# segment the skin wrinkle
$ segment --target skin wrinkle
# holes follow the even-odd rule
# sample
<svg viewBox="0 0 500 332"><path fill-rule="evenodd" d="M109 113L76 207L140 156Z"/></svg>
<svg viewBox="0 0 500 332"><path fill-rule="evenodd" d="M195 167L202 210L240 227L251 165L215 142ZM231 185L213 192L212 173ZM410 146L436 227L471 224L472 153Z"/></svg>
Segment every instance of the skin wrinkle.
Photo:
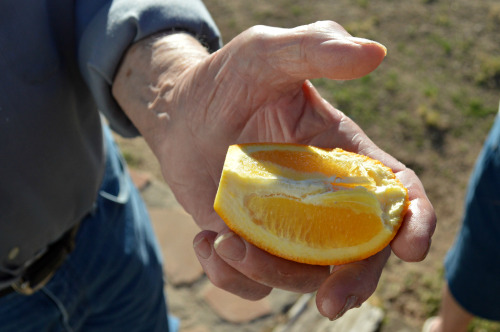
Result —
<svg viewBox="0 0 500 332"><path fill-rule="evenodd" d="M254 104L254 97L249 91L245 78L241 75L239 71L232 71L230 76L237 75L228 79L221 77L222 74L226 76L230 74L224 72L224 70L220 70L215 76L217 81L222 82L215 85L216 87L215 91L211 93L207 109L227 109L233 112L232 117L235 113L238 114L238 110L234 110L228 107L224 107L216 105L213 105L213 100L217 98L217 93L221 88L226 88L227 82L232 82L230 86L238 86L239 90L234 94L239 96L243 95L246 100L245 104L250 106ZM245 127L247 123L251 121L251 118L256 117L260 113L256 113L250 114L250 118L245 118L240 116L240 119L235 121L243 127ZM230 67L228 61L230 60L224 60L222 67L223 69L229 67ZM240 127L236 126L237 127L230 128L234 131L240 131ZM234 82L234 79L237 79L240 83ZM222 100L226 100L228 98L222 98ZM230 103L229 99L226 103ZM223 58L227 58L225 55ZM242 89L244 92L242 93Z"/></svg>
<svg viewBox="0 0 500 332"><path fill-rule="evenodd" d="M182 196L178 198L179 202L192 217L197 224L205 230L208 230L216 232L220 232L227 228L225 226L221 221L219 215L215 216L211 214L207 217L205 214L199 213L197 209L194 209L183 200ZM187 191L191 193L191 190Z"/></svg>
<svg viewBox="0 0 500 332"><path fill-rule="evenodd" d="M213 277L210 279L212 283L216 286L220 288L224 288L224 286L229 285L234 285L235 281L233 277L231 277L235 274L216 274L217 277ZM251 287L238 286L243 294L251 294L250 290L254 289ZM253 280L249 278L248 279L248 280L253 282Z"/></svg>
<svg viewBox="0 0 500 332"><path fill-rule="evenodd" d="M325 273L323 278L321 280L317 280L306 277L301 278L302 284L297 284L295 285L298 290L302 293L309 293L317 290L319 286L329 275L328 273ZM277 272L280 278L289 278L289 277L294 274L284 272L278 269ZM330 268L325 268L325 270Z"/></svg>
<svg viewBox="0 0 500 332"><path fill-rule="evenodd" d="M261 123L262 114L266 115L266 110L262 109L257 112L254 112L250 114L247 114L247 117L240 115L237 121L238 125L233 128L240 133L237 138L235 142L246 143L247 141L246 137L250 135L246 132L246 128L252 127L251 123ZM239 90L245 89L244 93L246 101L245 105L251 105L254 103L253 98L249 97L252 95L248 91L247 85L244 83L240 85ZM263 136L260 132L258 134L259 140L262 136L267 137L268 137L265 132ZM238 112L238 110L233 110L234 112ZM257 126L260 128L262 126Z"/></svg>
<svg viewBox="0 0 500 332"><path fill-rule="evenodd" d="M284 43L288 46L280 45L279 49L275 57L273 57L277 65L272 67L277 68L278 71L290 73L286 76L300 80L304 79L303 78L301 73L305 71L310 72L313 67L308 55L307 41L302 31L298 31L295 36L300 36L299 42L294 41L293 43L288 42ZM295 56L290 56L291 52ZM286 81L291 82L288 78ZM307 65L307 69L303 68ZM296 67L295 72L293 69ZM286 67L286 70L282 69Z"/></svg>
<svg viewBox="0 0 500 332"><path fill-rule="evenodd" d="M334 129L334 121L325 117L324 112L320 110L323 106L322 100L320 100L321 105L317 105L318 100L314 100L317 96L312 94L316 91L305 91L304 96L306 105L299 117L300 125L294 127L294 136L298 141L302 141L305 143L314 145L312 142L313 138L321 134L329 135ZM307 136L301 133L304 131L311 131L311 123L318 127L317 132L312 132ZM309 81L304 82L305 87L302 89L315 89ZM318 125L318 121L313 121L309 119L305 120L307 118L321 119L321 125ZM326 111L331 117L330 112Z"/></svg>
<svg viewBox="0 0 500 332"><path fill-rule="evenodd" d="M208 72L212 72L212 68L214 67L216 68L216 72L213 78L213 82L221 81L220 76L224 74L227 70L228 66L230 63L230 59L234 52L234 51L223 52L222 50L218 50L212 54L208 62Z"/></svg>
<svg viewBox="0 0 500 332"><path fill-rule="evenodd" d="M203 132L210 128L214 127L216 125L210 125L210 118L209 114L211 109L227 109L227 107L220 106L218 105L214 105L214 100L217 100L217 96L220 90L223 90L225 84L214 84L215 88L210 94L206 102L197 100L197 104L200 105L200 109L205 110L202 112L197 112L197 114L203 116L199 122L206 125L201 128L193 128L192 126L195 121L189 121L188 124L192 133L202 144L206 141L201 137ZM221 75L225 68L228 66L224 63L222 66L223 69L217 72L214 77L218 80L224 82L229 81L224 79ZM214 60L214 57L208 59L209 63L207 67L210 68ZM195 73L195 77L202 76L203 72L201 75L198 71ZM241 121L242 124L246 122L243 118ZM211 173L212 177L215 178L215 174ZM201 151L203 149L200 147L197 148ZM214 169L212 164L210 169ZM232 128L230 129L234 130L237 128Z"/></svg>
<svg viewBox="0 0 500 332"><path fill-rule="evenodd" d="M351 149L357 150L359 154L365 155L381 161L393 170L396 174L402 172L407 169L405 165L391 157L385 153L381 153L377 146L362 132L358 133L355 133L350 142L352 145ZM349 129L349 122L352 122L352 120L342 113L341 123L340 126L345 126ZM363 148L363 141L369 142L369 144L365 144ZM342 129L339 130L342 131Z"/></svg>
<svg viewBox="0 0 500 332"><path fill-rule="evenodd" d="M215 100L218 95L219 90L223 87L223 84L217 82L226 82L225 78L228 74L227 73L227 68L230 67L228 56L223 54L224 55L222 59L214 58L212 57L209 62L209 68L211 67L211 63L217 62L218 63L222 63L214 77L214 83L215 81L214 88L210 93L206 102L206 106L203 107L207 110L213 108L218 108L218 105L213 105ZM221 57L221 52L217 56Z"/></svg>
<svg viewBox="0 0 500 332"><path fill-rule="evenodd" d="M193 187L184 185L183 183L178 181L178 179L181 180L181 177L175 177L169 176L169 173L164 175L168 180L169 184L174 191L176 197L180 204L185 208L187 212L193 215L196 220L202 220L202 218L196 213L200 211L189 204L183 197L190 197L186 194L192 192ZM193 147L199 151L201 149L196 143L192 143ZM207 172L210 171L213 167L207 167L202 169ZM198 196L202 194L199 189L194 191L196 194ZM213 183L215 183L213 174L211 177L206 177L211 179ZM178 146L174 143L173 147L175 150ZM187 161L185 165L191 165L191 162ZM189 131L191 127L187 126L186 127ZM171 167L175 168L178 166L174 165ZM170 133L175 128L171 128ZM214 229L211 225L210 229ZM204 163L207 163L206 158ZM166 155L170 155L167 152Z"/></svg>
<svg viewBox="0 0 500 332"><path fill-rule="evenodd" d="M289 102L283 103L286 105L280 106L278 104L278 109L275 111L269 111L269 116L280 126L282 135L282 139L285 141L296 141L296 140L293 134L294 132L294 128L290 127L290 121L287 119L291 116L296 117L298 116L296 114L292 114L287 110L289 109L288 105L294 103L294 100L298 97L299 93L297 93ZM303 114L303 106L300 109ZM271 126L267 126L268 128Z"/></svg>
<svg viewBox="0 0 500 332"><path fill-rule="evenodd" d="M271 131L267 131L265 124L268 123L272 123L266 118L271 115L268 113L270 113L266 107L264 107L257 112L252 113L244 125L239 136L238 142L246 143L247 141L246 137L249 137L248 131L252 131L256 126L259 130L258 135L258 140L261 141L269 140L273 140L277 139L275 135L278 130ZM261 128L264 128L264 132L262 132Z"/></svg>
<svg viewBox="0 0 500 332"><path fill-rule="evenodd" d="M332 107L330 109L329 104L325 104L325 100L319 96L313 85L309 81L305 81L303 86L304 96L305 99L310 102L310 111L305 110L303 116L307 115L312 117L321 119L321 124L318 129L317 133L311 133L308 137L302 134L296 134L296 136L308 143L314 145L312 142L312 138L318 134L323 133L327 134L332 131L336 132L334 126L335 120L332 111L338 113L338 111ZM302 121L299 128L296 127L296 132L300 132L303 130L309 130L310 128L309 123L318 123L315 121L309 121ZM303 117L299 118L302 120Z"/></svg>
<svg viewBox="0 0 500 332"><path fill-rule="evenodd" d="M291 77L295 77L303 79L301 72L308 71L310 78L316 78L324 76L324 62L322 59L328 51L321 51L322 46L329 46L335 43L336 49L336 57L340 55L340 61L336 61L341 65L335 65L334 68L341 68L346 61L346 57L338 46L341 44L351 47L353 43L345 39L350 36L347 32L343 33L331 33L332 24L321 24L321 22L314 27L320 27L319 31L314 34L314 38L308 35L309 40L305 40L305 35L312 29L310 26L293 29L295 32L295 36L301 36L299 41L288 47L280 47L280 53L286 54L287 61L278 61L279 69L286 65L286 71L290 72L290 63L296 64L298 68L296 72L291 72ZM309 53L311 44L320 44L319 56L315 53ZM290 58L289 53L295 54L295 57ZM282 59L283 57L277 56L276 59ZM297 49L291 52L290 49ZM353 66L352 70L356 69ZM288 43L282 43L285 45ZM341 75L347 77L346 75Z"/></svg>
<svg viewBox="0 0 500 332"><path fill-rule="evenodd" d="M411 181L407 186L408 191L410 198L418 197L419 196L418 193L424 190L423 189L419 184L414 181ZM411 178L415 173L414 171L406 167L405 172L400 172L403 174L400 176L405 177L409 177ZM410 173L412 174L407 174Z"/></svg>
<svg viewBox="0 0 500 332"><path fill-rule="evenodd" d="M242 82L252 82L257 85L264 84L267 80L266 73L264 69L270 65L269 60L269 54L262 54L262 50L268 52L272 45L269 46L268 41L270 38L260 31L263 28L258 26L250 29L243 33L244 39L252 41L245 43L241 40L239 40L238 47L230 53L227 60L227 64L231 65L234 60L237 64L236 71L232 71L233 75L235 72L239 78L240 77ZM253 61L248 61L242 62L243 59L250 59ZM254 68L260 68L257 72ZM264 75L264 79L260 78ZM241 44L245 44L242 47Z"/></svg>
<svg viewBox="0 0 500 332"><path fill-rule="evenodd" d="M317 77L326 76L330 79L339 80L347 80L357 76L355 74L357 67L349 66L347 64L352 61L351 56L351 50L353 43L345 39L332 39L322 42L321 46L327 50L321 50L326 53L322 55L320 54L315 56L314 58L322 58L327 57L330 49L335 45L335 62L329 62L326 64L322 63L321 59L313 62L318 64L318 66L313 67L317 73ZM336 76L332 78L330 72L335 72ZM327 69L327 75L321 74L325 72L325 65ZM346 68L348 68L349 72L345 72Z"/></svg>
<svg viewBox="0 0 500 332"><path fill-rule="evenodd" d="M274 105L271 107L265 107L259 112L253 113L252 115L245 124L252 128L252 121L256 121L258 123L273 123L277 125L281 128L279 131L274 130L265 132L259 136L261 140L282 141L286 140L297 141L296 127L290 127L291 120L289 119L290 115L301 118L304 114L305 110L303 106L301 109L301 113L299 115L290 113L288 110L292 104L294 104L296 99L302 97L302 92L297 90L297 93L292 97L290 101L282 102L283 106L278 105ZM259 125L259 128L269 128L269 125ZM242 131L242 136L245 136L245 130ZM280 136L276 134L280 132Z"/></svg>
<svg viewBox="0 0 500 332"><path fill-rule="evenodd" d="M336 59L335 66L335 67L340 68L344 68L341 70L345 70L346 67L349 68L350 71L349 75L342 75L342 77L338 77L337 80L340 79L345 79L345 77L355 77L354 73L355 69L355 68L350 66L345 66L346 63L350 61L350 59L346 56L345 52L341 52L341 50L337 50L335 58Z"/></svg>
<svg viewBox="0 0 500 332"><path fill-rule="evenodd" d="M173 89L174 86L172 82L165 82L165 84L163 84L159 87L151 83L149 86L149 88L155 96L155 97L152 101L146 100L147 105L147 109L153 112L157 115L162 114L167 114L169 113L164 110L160 111L155 109L159 108L158 105L169 91Z"/></svg>
<svg viewBox="0 0 500 332"><path fill-rule="evenodd" d="M361 144L360 134L358 133L356 133L351 139L351 143L353 144L354 148L354 150L357 150L359 154L365 154L363 153L364 151L360 149L359 148L359 147Z"/></svg>
<svg viewBox="0 0 500 332"><path fill-rule="evenodd" d="M310 58L308 52L307 41L305 37L304 33L302 33L298 47L299 50L298 61L303 64L305 63L309 66L308 71L311 72L311 63Z"/></svg>
<svg viewBox="0 0 500 332"><path fill-rule="evenodd" d="M293 126L290 131L294 134L289 135L294 138L295 141L303 141L303 137L300 134L300 128L305 121L303 121L306 117L306 116L310 114L314 115L317 112L312 108L312 106L310 111L309 112L306 108L306 97L302 91L301 89L301 93L297 93L295 97L294 97L292 101L299 98L303 97L303 105L300 109L301 111L299 114L295 115L297 119L294 126Z"/></svg>
<svg viewBox="0 0 500 332"><path fill-rule="evenodd" d="M332 136L332 131L334 134L334 136L338 136L339 134L338 122L336 125L333 121L329 126L329 127L324 130L312 135L309 139L308 138L307 144L314 145L320 147L326 148L330 148L333 147L329 144L327 144L321 143L330 140Z"/></svg>
<svg viewBox="0 0 500 332"><path fill-rule="evenodd" d="M290 46L284 46L285 43L281 42L278 44L277 38L268 38L268 40L261 41L263 45L256 45L254 54L260 62L264 64L261 68L269 67L269 72L273 72L279 74L279 76L273 78L272 82L275 89L284 94L290 91L290 82L295 81L299 82L304 79L299 75L289 74L295 66L304 65L299 60L295 59L298 57L289 57L290 49L297 49L296 43ZM303 72L303 68L299 68L299 72ZM253 64L254 68L258 66L258 64ZM272 49L272 55L268 54ZM299 52L294 51L293 53L300 53L300 49ZM278 39L282 39L281 35Z"/></svg>
<svg viewBox="0 0 500 332"><path fill-rule="evenodd" d="M274 280L265 280L261 277L261 273L263 269L260 269L260 272L252 273L248 275L251 279L261 283L273 288L280 284L280 288L290 291L304 293L309 293L317 290L319 286L328 276L327 267L325 267L325 272L321 280L317 279L318 278L312 279L305 273L299 278L298 278L295 270L291 273L278 269L274 266L265 267L275 272L275 276ZM294 284L287 287L283 285L283 280L286 280L292 276L294 276L295 282Z"/></svg>
<svg viewBox="0 0 500 332"><path fill-rule="evenodd" d="M272 137L275 141L280 140L292 142L297 141L293 134L294 133L293 128L290 127L290 119L289 121L290 116L296 117L298 115L290 113L288 105L292 104L297 95L295 95L291 101L283 102L284 106L278 105L278 110L273 110L269 111L269 116L280 128L281 138L276 137Z"/></svg>
<svg viewBox="0 0 500 332"><path fill-rule="evenodd" d="M216 96L220 88L218 84L215 84L215 88L211 94L207 96L207 100L201 100L197 98L192 98L198 110L196 113L191 109L186 109L183 115L185 119L187 116L192 120L188 121L185 121L186 125L194 136L193 137L203 141L203 139L200 139L202 135L207 129L207 127L211 127L208 120L209 118L209 111L212 107ZM197 118L201 119L199 123L207 125L199 128L195 128L194 125L198 122L193 120ZM196 84L195 82L190 81L189 84L191 85ZM197 77L196 73L194 77Z"/></svg>

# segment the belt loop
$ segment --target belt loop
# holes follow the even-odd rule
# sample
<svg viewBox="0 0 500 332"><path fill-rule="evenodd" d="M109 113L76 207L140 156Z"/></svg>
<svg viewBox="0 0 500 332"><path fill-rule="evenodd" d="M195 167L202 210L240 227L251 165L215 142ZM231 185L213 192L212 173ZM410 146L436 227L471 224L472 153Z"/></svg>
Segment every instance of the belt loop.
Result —
<svg viewBox="0 0 500 332"><path fill-rule="evenodd" d="M57 270L64 262L67 257L73 250L76 244L75 240L80 224L80 222L68 231L57 241L50 245L45 253L28 267L21 278L15 282L11 284L12 290L23 295L31 295L45 286L51 279Z"/></svg>
<svg viewBox="0 0 500 332"><path fill-rule="evenodd" d="M30 282L31 281L25 280L22 276L17 282L10 284L14 291L15 291L19 294L28 296L31 295L42 288L48 283L55 273L55 270L54 270L44 277L41 281L36 284L32 286Z"/></svg>

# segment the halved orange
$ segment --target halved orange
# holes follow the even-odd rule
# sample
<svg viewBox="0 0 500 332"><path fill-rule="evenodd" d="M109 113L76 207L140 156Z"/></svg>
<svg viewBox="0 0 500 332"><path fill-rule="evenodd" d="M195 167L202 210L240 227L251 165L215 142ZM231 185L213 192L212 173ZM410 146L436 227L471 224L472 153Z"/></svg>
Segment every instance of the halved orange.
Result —
<svg viewBox="0 0 500 332"><path fill-rule="evenodd" d="M303 263L321 265L336 265L364 259L378 252L388 245L395 235L409 206L407 190L395 176L391 169L374 159L340 149L327 150L305 145L267 143L231 145L227 153L217 194L215 199L214 208L231 230L256 246L279 257Z"/></svg>

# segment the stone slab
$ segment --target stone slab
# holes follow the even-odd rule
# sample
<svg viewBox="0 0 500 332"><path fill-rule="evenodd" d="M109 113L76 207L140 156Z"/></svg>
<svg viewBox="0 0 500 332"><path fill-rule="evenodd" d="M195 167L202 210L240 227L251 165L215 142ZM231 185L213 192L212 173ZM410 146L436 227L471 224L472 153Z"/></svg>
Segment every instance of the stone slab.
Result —
<svg viewBox="0 0 500 332"><path fill-rule="evenodd" d="M201 293L203 298L217 315L227 321L234 323L246 323L266 315L270 315L272 313L272 309L269 300L266 298L256 301L251 301L243 299L233 294L218 288L209 282Z"/></svg>
<svg viewBox="0 0 500 332"><path fill-rule="evenodd" d="M195 254L192 243L194 237L200 230L190 215L183 211L164 208L150 208L149 210L155 232L160 243L164 260L165 272L167 276L167 281L175 286L183 285L192 283L202 277L204 272Z"/></svg>

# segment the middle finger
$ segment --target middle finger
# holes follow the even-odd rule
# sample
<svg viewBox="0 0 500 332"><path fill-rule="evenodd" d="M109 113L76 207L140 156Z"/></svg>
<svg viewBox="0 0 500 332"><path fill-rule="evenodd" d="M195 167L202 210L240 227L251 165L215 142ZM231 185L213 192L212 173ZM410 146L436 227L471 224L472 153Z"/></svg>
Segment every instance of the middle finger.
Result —
<svg viewBox="0 0 500 332"><path fill-rule="evenodd" d="M218 256L235 269L255 281L270 287L301 293L307 293L315 291L329 275L330 269L328 266L322 266L302 264L277 257L266 252L245 241L241 237L228 230L219 234L215 242L214 247Z"/></svg>

